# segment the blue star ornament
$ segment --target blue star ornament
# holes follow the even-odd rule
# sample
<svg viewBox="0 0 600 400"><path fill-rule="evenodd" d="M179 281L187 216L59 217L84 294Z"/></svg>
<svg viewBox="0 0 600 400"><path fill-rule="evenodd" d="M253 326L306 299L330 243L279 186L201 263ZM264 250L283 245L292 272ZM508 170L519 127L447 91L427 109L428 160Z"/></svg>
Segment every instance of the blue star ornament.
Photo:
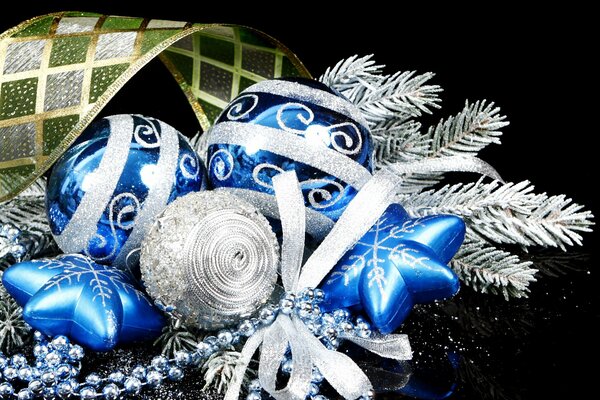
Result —
<svg viewBox="0 0 600 400"><path fill-rule="evenodd" d="M465 234L465 225L461 218L450 215L437 215L412 219L399 204L391 205L376 223L339 262L325 279L321 287L326 294L325 309L348 308L365 311L374 326L384 334L393 332L403 323L415 304L427 303L454 296L459 290L458 277L446 264L450 261L461 245Z"/></svg>
<svg viewBox="0 0 600 400"><path fill-rule="evenodd" d="M38 260L15 264L4 272L2 279L5 288L23 308L23 317L28 324L49 336L66 335L75 341L95 351L106 351L121 343L153 338L159 335L164 324L164 317L147 296L137 289L132 279L127 273L108 266L101 265L82 255L66 255L50 260Z"/></svg>

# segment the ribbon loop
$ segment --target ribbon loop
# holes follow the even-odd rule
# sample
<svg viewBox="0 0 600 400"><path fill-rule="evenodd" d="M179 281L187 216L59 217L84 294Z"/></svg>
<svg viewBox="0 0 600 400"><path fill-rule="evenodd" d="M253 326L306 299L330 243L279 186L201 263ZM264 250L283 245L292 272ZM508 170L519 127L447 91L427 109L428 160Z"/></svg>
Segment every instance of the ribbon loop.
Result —
<svg viewBox="0 0 600 400"><path fill-rule="evenodd" d="M286 291L291 291L295 289L301 267L305 242L305 214L304 199L298 183L298 179L295 171L287 171L274 177L273 182L276 199L278 205L283 234L281 255L282 275L283 284Z"/></svg>
<svg viewBox="0 0 600 400"><path fill-rule="evenodd" d="M234 382L227 392L226 400L230 400L238 393L248 361L258 346L262 343L258 375L261 385L270 395L279 400L303 400L308 392L313 366L317 367L326 379L344 399L356 399L371 390L372 386L366 375L350 357L336 351L327 349L315 335L311 333L302 320L294 315L280 314L271 326L262 328L249 339L242 352L243 365L236 368ZM281 258L282 278L286 291L296 293L306 287L316 287L348 249L367 231L394 200L401 178L388 170L382 170L369 180L351 202L331 232L307 262L301 272L304 248L305 210L303 198L295 171L283 172L272 179L283 230L282 254ZM411 359L410 345L406 334L364 339L349 336L344 338L381 356L399 360ZM277 375L288 346L292 353L293 367L289 380L283 389L277 389Z"/></svg>

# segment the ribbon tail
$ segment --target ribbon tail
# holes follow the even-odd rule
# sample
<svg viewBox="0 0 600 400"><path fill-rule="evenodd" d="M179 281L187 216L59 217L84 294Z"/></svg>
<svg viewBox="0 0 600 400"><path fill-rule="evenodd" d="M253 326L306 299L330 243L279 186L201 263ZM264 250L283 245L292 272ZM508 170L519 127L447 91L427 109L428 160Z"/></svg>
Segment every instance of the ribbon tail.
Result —
<svg viewBox="0 0 600 400"><path fill-rule="evenodd" d="M474 156L443 156L445 157L434 158L402 163L396 163L387 167L395 173L401 175L413 173L457 172L472 172L484 175L502 182L504 182L498 172L488 163Z"/></svg>
<svg viewBox="0 0 600 400"><path fill-rule="evenodd" d="M349 204L344 212L329 234L304 265L298 284L298 288L316 287L335 265L339 260L373 225L389 205L393 203L401 178L390 171L383 169L374 175L363 187Z"/></svg>
<svg viewBox="0 0 600 400"><path fill-rule="evenodd" d="M228 389L224 397L224 400L238 400L245 373L254 354L263 341L264 335L265 334L264 330L258 330L255 334L248 338L242 350L240 359L234 370Z"/></svg>
<svg viewBox="0 0 600 400"><path fill-rule="evenodd" d="M259 377L262 387L273 397L278 400L304 400L308 392L312 374L312 362L309 350L306 343L299 340L297 333L293 324L288 316L281 315L268 331L266 332L261 350L259 369ZM287 349L288 344L290 345L293 361L293 368L289 380L284 389L276 390L277 375L280 364Z"/></svg>
<svg viewBox="0 0 600 400"><path fill-rule="evenodd" d="M299 337L309 349L313 360L321 373L328 382L343 398L354 400L365 394L372 389L371 383L365 374L351 358L339 352L332 350L328 350L306 327L302 321L294 320Z"/></svg>
<svg viewBox="0 0 600 400"><path fill-rule="evenodd" d="M412 359L412 351L408 336L405 334L391 334L383 336L374 334L368 338L362 338L354 336L341 336L346 340L350 341L360 346L369 351L382 357L397 360L408 360Z"/></svg>
<svg viewBox="0 0 600 400"><path fill-rule="evenodd" d="M304 200L295 171L284 172L274 177L272 180L278 206L283 235L282 241L281 260L281 271L284 288L288 291L292 291L295 287L297 282L303 259L303 255L305 242L305 213Z"/></svg>

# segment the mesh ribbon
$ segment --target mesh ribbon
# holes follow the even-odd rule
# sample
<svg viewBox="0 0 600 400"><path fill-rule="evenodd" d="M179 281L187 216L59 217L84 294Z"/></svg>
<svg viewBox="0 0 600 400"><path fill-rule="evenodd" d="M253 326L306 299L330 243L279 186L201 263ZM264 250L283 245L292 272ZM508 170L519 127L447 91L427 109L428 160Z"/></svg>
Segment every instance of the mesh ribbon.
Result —
<svg viewBox="0 0 600 400"><path fill-rule="evenodd" d="M250 28L232 25L195 23L103 15L79 12L61 12L33 18L0 35L0 202L8 200L26 188L62 155L118 91L148 62L157 57L165 64L186 95L203 129L208 129L216 116L241 91L257 81L285 76L310 76L298 58L275 39Z"/></svg>

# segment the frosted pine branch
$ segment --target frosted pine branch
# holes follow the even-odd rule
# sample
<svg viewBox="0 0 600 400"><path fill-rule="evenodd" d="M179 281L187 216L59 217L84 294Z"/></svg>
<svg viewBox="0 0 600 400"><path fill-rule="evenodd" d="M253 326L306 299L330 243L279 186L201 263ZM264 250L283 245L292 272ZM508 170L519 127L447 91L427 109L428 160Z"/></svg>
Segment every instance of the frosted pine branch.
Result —
<svg viewBox="0 0 600 400"><path fill-rule="evenodd" d="M511 297L527 297L530 283L536 281L535 276L536 270L531 267L531 261L521 261L518 256L496 248L484 242L478 241L465 243L451 262L451 266L464 283L477 291L484 293L502 294L507 300Z"/></svg>
<svg viewBox="0 0 600 400"><path fill-rule="evenodd" d="M466 102L464 109L456 115L440 121L435 127L431 127L426 135L432 139L432 145L430 157L476 154L490 143L500 144L501 129L509 124L505 116L500 114L500 108L495 107L494 103L488 103L484 100L470 104Z"/></svg>
<svg viewBox="0 0 600 400"><path fill-rule="evenodd" d="M421 126L419 123L412 121L407 122L392 121L380 123L371 130L374 147L375 162L379 168L397 162L413 161L425 157L429 152L431 140L422 135L419 130Z"/></svg>
<svg viewBox="0 0 600 400"><path fill-rule="evenodd" d="M376 64L371 55L359 58L357 55L341 61L333 67L328 69L318 80L336 89L361 109L367 121L373 126L377 124L398 120L405 121L413 117L419 116L425 113L430 113L432 108L439 108L440 99L438 95L441 90L440 86L427 84L435 74L431 73L418 74L414 71L398 72L391 75L384 75L382 71L384 66Z"/></svg>
<svg viewBox="0 0 600 400"><path fill-rule="evenodd" d="M373 125L377 123L420 116L424 113L431 113L431 109L440 107L440 99L438 95L442 90L439 85L428 85L427 82L433 78L434 73L428 73L417 75L415 71L408 71L393 74L382 79L377 87L367 92L356 104L361 110L365 118Z"/></svg>
<svg viewBox="0 0 600 400"><path fill-rule="evenodd" d="M234 373L235 369L241 360L241 353L231 350L225 350L215 353L213 353L204 364L202 368L204 375L205 384L202 390L205 390L210 387L214 387L219 394L226 392L230 384L234 378ZM247 381L247 377L245 376L243 381Z"/></svg>
<svg viewBox="0 0 600 400"><path fill-rule="evenodd" d="M518 244L526 246L537 245L548 247L559 247L565 251L565 246L582 245L580 232L591 232L593 214L589 211L583 210L583 206L574 203L563 195L554 196L533 193L534 187L527 181L503 184L497 181L486 183L482 179L474 183L446 186L436 191L432 190L410 196L402 195L399 199L411 215L418 216L437 214L453 214L462 216L467 224L469 237L499 243Z"/></svg>
<svg viewBox="0 0 600 400"><path fill-rule="evenodd" d="M365 93L372 91L379 87L380 83L384 78L382 74L383 65L376 64L372 54L362 57L356 55L340 61L333 67L327 68L326 72L318 79L323 83L337 90L346 96L348 99L356 104L364 97Z"/></svg>

